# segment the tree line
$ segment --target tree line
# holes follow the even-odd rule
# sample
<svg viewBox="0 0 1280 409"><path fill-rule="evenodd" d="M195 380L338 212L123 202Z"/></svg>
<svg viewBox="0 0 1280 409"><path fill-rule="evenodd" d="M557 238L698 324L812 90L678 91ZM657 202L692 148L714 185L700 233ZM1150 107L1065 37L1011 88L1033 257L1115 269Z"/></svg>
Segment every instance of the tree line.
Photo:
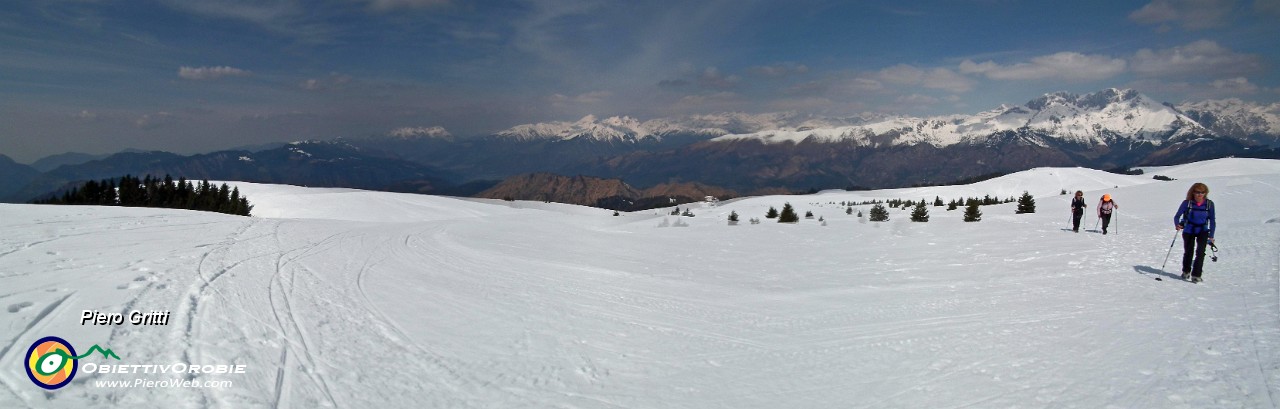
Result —
<svg viewBox="0 0 1280 409"><path fill-rule="evenodd" d="M72 205L91 205L183 209L207 211L244 216L249 216L253 207L246 197L242 196L237 188L230 188L225 182L219 186L213 186L205 179L196 184L184 178L173 180L171 176L166 174L162 179L149 175L142 179L129 175L118 178L87 181L62 193L46 199L33 201L37 204Z"/></svg>

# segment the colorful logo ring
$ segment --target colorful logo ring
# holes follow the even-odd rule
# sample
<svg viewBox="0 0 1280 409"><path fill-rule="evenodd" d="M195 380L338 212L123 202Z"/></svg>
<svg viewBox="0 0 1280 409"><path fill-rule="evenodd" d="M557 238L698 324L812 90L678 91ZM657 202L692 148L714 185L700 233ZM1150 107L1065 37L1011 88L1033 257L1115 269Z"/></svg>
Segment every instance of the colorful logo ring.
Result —
<svg viewBox="0 0 1280 409"><path fill-rule="evenodd" d="M61 338L53 336L48 336L38 340L28 349L27 356L26 373L32 382L45 389L52 390L58 389L70 383L78 369L78 364L75 351L69 342Z"/></svg>

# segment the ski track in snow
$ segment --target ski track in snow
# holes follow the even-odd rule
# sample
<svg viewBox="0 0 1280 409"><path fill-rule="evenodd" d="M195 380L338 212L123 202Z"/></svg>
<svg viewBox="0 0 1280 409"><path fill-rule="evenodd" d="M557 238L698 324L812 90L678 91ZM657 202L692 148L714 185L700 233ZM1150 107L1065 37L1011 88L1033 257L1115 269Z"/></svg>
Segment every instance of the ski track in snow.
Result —
<svg viewBox="0 0 1280 409"><path fill-rule="evenodd" d="M1280 380L1280 245L1280 214L1258 203L1280 202L1280 174L1206 176L1219 212L1219 262L1206 262L1205 284L1193 284L1177 279L1182 242L1176 242L1164 271L1159 268L1173 236L1172 213L1193 178L1168 168L1177 182L1153 182L1140 176L1111 189L1126 177L1079 169L1051 169L1014 183L993 180L989 186L1018 190L1032 185L1054 193L1038 198L1039 214L1012 215L1013 204L984 207L982 223L962 223L958 212L932 207L930 223L909 223L906 211L894 210L889 223L864 223L829 203L862 198L877 192L838 192L807 196L751 198L711 207L690 205L698 216L686 221L691 226L656 228L661 210L609 217L566 206L452 201L465 209L428 219L397 222L235 217L180 211L2 205L0 247L0 342L0 407L833 407L1115 407L1275 407ZM29 343L44 335L64 336L81 349L97 343L118 352L125 363L224 363L249 365L245 375L182 375L190 380L234 380L232 389L111 389L93 387L94 379L131 379L137 375L80 373L68 388L47 393L32 386L19 369ZM1086 194L1111 193L1120 205L1113 234L1062 231L1067 197L1055 194L1074 185L1108 186ZM723 226L730 208L749 219L786 201L826 218L831 224ZM171 323L164 327L78 325L82 308L124 314L132 310L172 310ZM395 195L397 210L421 200L438 210L442 199ZM945 199L985 188L978 186L936 190ZM378 200L364 192L361 204Z"/></svg>

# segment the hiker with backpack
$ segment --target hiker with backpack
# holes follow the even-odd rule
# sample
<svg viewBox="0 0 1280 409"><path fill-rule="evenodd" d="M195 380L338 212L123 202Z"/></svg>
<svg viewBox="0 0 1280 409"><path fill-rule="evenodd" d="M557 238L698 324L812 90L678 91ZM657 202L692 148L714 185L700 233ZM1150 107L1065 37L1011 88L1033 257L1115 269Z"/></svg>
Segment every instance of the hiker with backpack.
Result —
<svg viewBox="0 0 1280 409"><path fill-rule="evenodd" d="M1072 198L1070 210L1072 214L1073 231L1078 233L1081 219L1084 213L1084 208L1087 207L1083 198L1083 191L1077 191L1074 198Z"/></svg>
<svg viewBox="0 0 1280 409"><path fill-rule="evenodd" d="M1174 218L1175 229L1181 231L1184 244L1184 252L1182 266L1182 276L1184 280L1190 279L1194 284L1202 281L1202 276L1206 245L1213 245L1216 222L1215 212L1212 201L1207 198L1209 190L1206 184L1196 183L1188 190L1186 198L1181 204Z"/></svg>
<svg viewBox="0 0 1280 409"><path fill-rule="evenodd" d="M1106 235L1111 221L1113 211L1118 209L1118 205L1114 202L1109 194L1104 194L1098 206L1098 216L1102 224L1102 234Z"/></svg>

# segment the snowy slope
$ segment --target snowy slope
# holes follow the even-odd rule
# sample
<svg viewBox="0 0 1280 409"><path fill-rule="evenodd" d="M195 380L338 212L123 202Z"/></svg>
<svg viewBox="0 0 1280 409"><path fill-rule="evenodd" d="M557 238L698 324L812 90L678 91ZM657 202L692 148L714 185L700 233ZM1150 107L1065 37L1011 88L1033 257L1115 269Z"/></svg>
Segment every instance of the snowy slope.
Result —
<svg viewBox="0 0 1280 409"><path fill-rule="evenodd" d="M1128 176L1083 169L1041 168L965 186L746 198L717 206L689 205L697 217L677 219L660 210L623 214L555 204L467 200L344 190L237 184L256 206L254 219L175 210L0 205L0 352L0 407L502 407L755 408L902 407L1275 408L1280 379L1280 209L1266 204L1280 202L1280 161L1227 159L1149 170L1147 175ZM246 364L246 374L184 375L193 381L231 380L220 388L109 388L96 381L169 378L159 374L80 373L70 385L51 393L35 387L22 371L26 350L36 339L63 336L81 352L94 343L113 349L125 364ZM1219 262L1207 264L1203 285L1177 281L1178 248L1163 271L1161 265L1174 233L1171 216L1189 184L1208 182L1219 213ZM983 221L964 224L959 213L931 207L931 222L911 223L903 210L892 210L890 222L873 223L845 214L841 201L1019 194L1027 189L1037 196L1038 213L1014 216L1012 204L983 207ZM1066 232L1068 200L1059 190L1085 190L1089 199L1110 192L1120 205L1112 235ZM81 326L83 309L119 312L136 309L173 311L167 326ZM745 222L785 202L824 218L791 225ZM725 225L730 210L742 214L742 225ZM1179 178L1171 183L1150 179L1152 173ZM83 363L115 362L94 355Z"/></svg>
<svg viewBox="0 0 1280 409"><path fill-rule="evenodd" d="M801 130L767 130L753 133L724 135L714 140L733 140L758 139L767 143L798 142L809 138L822 142L849 141L859 145L874 146L879 144L902 145L928 144L940 146L984 141L993 134L1008 131L1032 131L1058 140L1095 145L1107 145L1115 138L1150 141L1158 144L1170 138L1186 135L1206 135L1208 131L1184 115L1133 90L1109 89L1081 96L1067 93L1048 94L1019 107L1004 106L971 116L956 115L924 118L912 117L892 117L866 124Z"/></svg>

